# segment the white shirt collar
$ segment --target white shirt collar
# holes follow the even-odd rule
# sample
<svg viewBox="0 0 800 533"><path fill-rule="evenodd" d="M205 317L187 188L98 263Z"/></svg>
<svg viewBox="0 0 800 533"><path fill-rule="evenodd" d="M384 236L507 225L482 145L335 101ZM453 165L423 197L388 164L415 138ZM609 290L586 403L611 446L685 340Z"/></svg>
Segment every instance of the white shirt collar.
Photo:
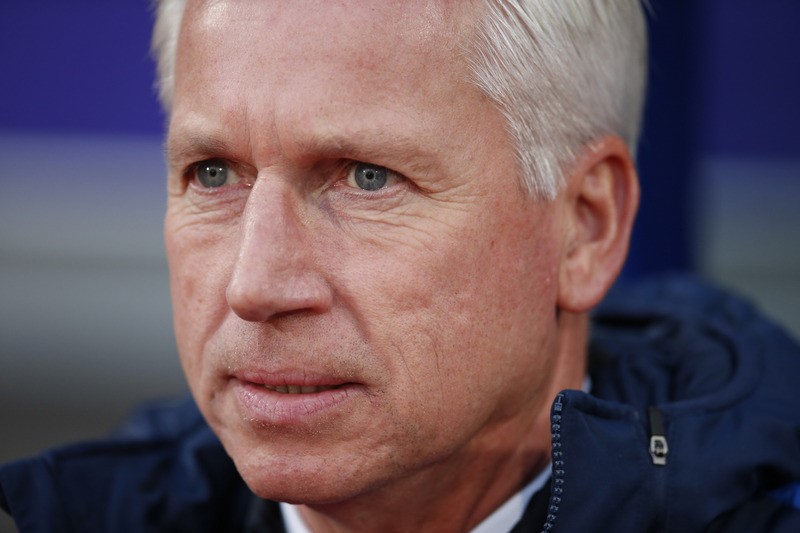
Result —
<svg viewBox="0 0 800 533"><path fill-rule="evenodd" d="M471 533L486 533L509 532L521 519L533 495L545 485L551 476L551 466L549 463L546 468L533 480L520 491L515 494L475 527L471 531Z"/></svg>
<svg viewBox="0 0 800 533"><path fill-rule="evenodd" d="M299 513L297 506L283 502L280 502L280 507L285 527L287 533L311 533Z"/></svg>

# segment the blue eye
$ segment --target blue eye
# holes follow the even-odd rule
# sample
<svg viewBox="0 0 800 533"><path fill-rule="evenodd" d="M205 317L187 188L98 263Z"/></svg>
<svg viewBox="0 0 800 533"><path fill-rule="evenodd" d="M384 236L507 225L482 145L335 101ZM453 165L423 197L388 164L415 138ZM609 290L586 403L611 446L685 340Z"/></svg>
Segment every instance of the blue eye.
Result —
<svg viewBox="0 0 800 533"><path fill-rule="evenodd" d="M380 166L364 163L360 163L355 166L353 173L353 178L357 186L363 190L372 191L380 189L386 186L389 177L387 169Z"/></svg>
<svg viewBox="0 0 800 533"><path fill-rule="evenodd" d="M196 164L194 172L196 180L204 187L215 188L227 184L228 180L229 168L227 163L220 159L210 159Z"/></svg>

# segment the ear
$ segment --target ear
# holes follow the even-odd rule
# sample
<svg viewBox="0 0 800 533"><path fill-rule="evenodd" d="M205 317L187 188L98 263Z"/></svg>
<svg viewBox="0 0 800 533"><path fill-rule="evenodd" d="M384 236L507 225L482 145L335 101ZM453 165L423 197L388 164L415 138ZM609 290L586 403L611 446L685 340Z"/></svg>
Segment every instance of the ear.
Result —
<svg viewBox="0 0 800 533"><path fill-rule="evenodd" d="M566 186L563 195L561 208L567 230L559 274L559 292L557 304L560 309L577 313L586 312L599 303L617 277L623 265L627 254L632 227L639 199L639 184L632 158L624 141L616 136L606 136L588 145L566 177Z"/></svg>

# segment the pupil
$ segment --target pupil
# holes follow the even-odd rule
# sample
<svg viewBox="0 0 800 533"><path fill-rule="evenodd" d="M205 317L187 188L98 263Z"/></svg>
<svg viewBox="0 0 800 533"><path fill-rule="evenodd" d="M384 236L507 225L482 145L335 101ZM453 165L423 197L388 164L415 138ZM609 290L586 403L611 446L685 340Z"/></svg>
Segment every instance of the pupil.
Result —
<svg viewBox="0 0 800 533"><path fill-rule="evenodd" d="M227 163L221 160L209 160L198 166L196 173L196 178L202 186L210 188L220 187L226 184L227 180Z"/></svg>
<svg viewBox="0 0 800 533"><path fill-rule="evenodd" d="M360 163L355 170L355 179L356 183L361 189L370 191L380 189L386 185L388 178L386 168Z"/></svg>

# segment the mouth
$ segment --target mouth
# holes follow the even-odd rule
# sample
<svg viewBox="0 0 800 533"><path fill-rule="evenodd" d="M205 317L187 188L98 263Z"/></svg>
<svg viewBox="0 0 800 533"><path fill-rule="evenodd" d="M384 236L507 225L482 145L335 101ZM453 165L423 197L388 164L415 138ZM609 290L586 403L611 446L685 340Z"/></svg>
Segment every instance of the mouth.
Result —
<svg viewBox="0 0 800 533"><path fill-rule="evenodd" d="M232 377L231 384L238 407L245 419L262 425L277 426L317 423L324 419L344 413L347 405L357 405L352 402L364 394L364 385L328 375L316 375L306 372L259 373L241 373Z"/></svg>
<svg viewBox="0 0 800 533"><path fill-rule="evenodd" d="M270 385L264 384L263 387L270 391L285 394L312 394L342 388L347 384L335 385L312 386L290 385Z"/></svg>

